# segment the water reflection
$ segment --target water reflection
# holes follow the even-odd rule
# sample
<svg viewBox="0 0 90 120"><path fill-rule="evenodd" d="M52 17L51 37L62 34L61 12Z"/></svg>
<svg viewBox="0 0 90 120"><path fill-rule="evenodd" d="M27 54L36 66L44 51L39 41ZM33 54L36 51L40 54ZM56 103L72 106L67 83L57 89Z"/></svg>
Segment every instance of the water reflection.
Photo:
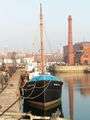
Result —
<svg viewBox="0 0 90 120"><path fill-rule="evenodd" d="M67 111L69 106L69 115L65 117L68 117L69 116L71 120L77 119L80 120L84 120L84 118L82 117L84 113L84 117L85 115L87 119L88 118L87 120L89 120L90 116L87 116L87 112L90 112L90 104L90 103L86 101L89 101L90 100L90 74L77 74L73 73L75 74L56 74L61 77L62 77L64 81L64 86L63 91L64 93L66 88L67 92L68 95L67 96L65 92L63 95L65 95L62 97L68 101L67 106ZM87 104L86 103L84 107L84 104L81 102L84 101L82 102L87 102ZM63 103L64 101L64 107L66 103L64 99ZM85 110L86 109L88 108L89 111ZM82 108L84 108L83 112L82 109ZM82 97L85 96L84 98ZM88 97L89 95L89 98L86 97ZM80 112L77 112L78 111Z"/></svg>
<svg viewBox="0 0 90 120"><path fill-rule="evenodd" d="M80 79L80 85L79 83L80 87L80 90L81 94L86 96L90 95L90 75L88 74L87 74L83 76L82 79L81 81Z"/></svg>
<svg viewBox="0 0 90 120"><path fill-rule="evenodd" d="M73 89L74 85L74 81L72 80L71 79L68 83L68 88L69 100L69 109L70 115L70 119L73 120L73 115L74 117L73 113L74 115L73 109L74 111L74 105L73 107L74 99L74 90Z"/></svg>

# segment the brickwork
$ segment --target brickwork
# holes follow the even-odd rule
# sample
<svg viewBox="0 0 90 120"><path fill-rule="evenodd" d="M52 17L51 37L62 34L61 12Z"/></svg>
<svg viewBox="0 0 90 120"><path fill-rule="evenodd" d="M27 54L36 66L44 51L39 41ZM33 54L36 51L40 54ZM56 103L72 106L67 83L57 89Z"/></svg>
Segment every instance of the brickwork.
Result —
<svg viewBox="0 0 90 120"><path fill-rule="evenodd" d="M74 51L73 47L72 34L72 17L70 16L68 16L68 64L70 65L74 65Z"/></svg>

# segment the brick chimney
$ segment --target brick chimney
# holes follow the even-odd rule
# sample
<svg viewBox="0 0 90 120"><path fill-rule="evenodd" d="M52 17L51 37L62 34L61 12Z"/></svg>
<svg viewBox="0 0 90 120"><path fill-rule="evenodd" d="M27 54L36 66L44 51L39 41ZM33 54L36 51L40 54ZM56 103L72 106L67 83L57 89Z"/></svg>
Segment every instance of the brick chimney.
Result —
<svg viewBox="0 0 90 120"><path fill-rule="evenodd" d="M68 64L70 65L74 65L74 50L73 46L72 33L72 16L70 14L68 17Z"/></svg>

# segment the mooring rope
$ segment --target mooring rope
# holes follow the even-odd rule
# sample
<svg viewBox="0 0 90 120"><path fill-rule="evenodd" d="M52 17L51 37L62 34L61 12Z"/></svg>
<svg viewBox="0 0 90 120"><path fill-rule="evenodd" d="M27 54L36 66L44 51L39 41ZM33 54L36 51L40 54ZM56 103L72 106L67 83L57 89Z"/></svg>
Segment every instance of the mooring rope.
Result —
<svg viewBox="0 0 90 120"><path fill-rule="evenodd" d="M29 96L27 97L30 97L34 91L36 85L36 81L35 83Z"/></svg>
<svg viewBox="0 0 90 120"><path fill-rule="evenodd" d="M51 81L49 81L49 82L45 89L39 94L33 97L27 96L29 97L24 97L25 99L29 98L30 99L34 99L38 97L44 93L47 89ZM35 89L35 88L34 87L34 89ZM33 89L33 91L34 91L34 90Z"/></svg>

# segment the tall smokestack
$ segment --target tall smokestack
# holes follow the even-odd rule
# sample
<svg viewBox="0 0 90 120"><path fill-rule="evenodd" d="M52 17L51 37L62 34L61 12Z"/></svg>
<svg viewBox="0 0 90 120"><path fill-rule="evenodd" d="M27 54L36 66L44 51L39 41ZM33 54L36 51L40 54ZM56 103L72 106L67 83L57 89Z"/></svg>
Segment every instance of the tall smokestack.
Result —
<svg viewBox="0 0 90 120"><path fill-rule="evenodd" d="M70 65L74 65L74 51L73 47L72 34L72 18L70 14L68 17L68 64Z"/></svg>

